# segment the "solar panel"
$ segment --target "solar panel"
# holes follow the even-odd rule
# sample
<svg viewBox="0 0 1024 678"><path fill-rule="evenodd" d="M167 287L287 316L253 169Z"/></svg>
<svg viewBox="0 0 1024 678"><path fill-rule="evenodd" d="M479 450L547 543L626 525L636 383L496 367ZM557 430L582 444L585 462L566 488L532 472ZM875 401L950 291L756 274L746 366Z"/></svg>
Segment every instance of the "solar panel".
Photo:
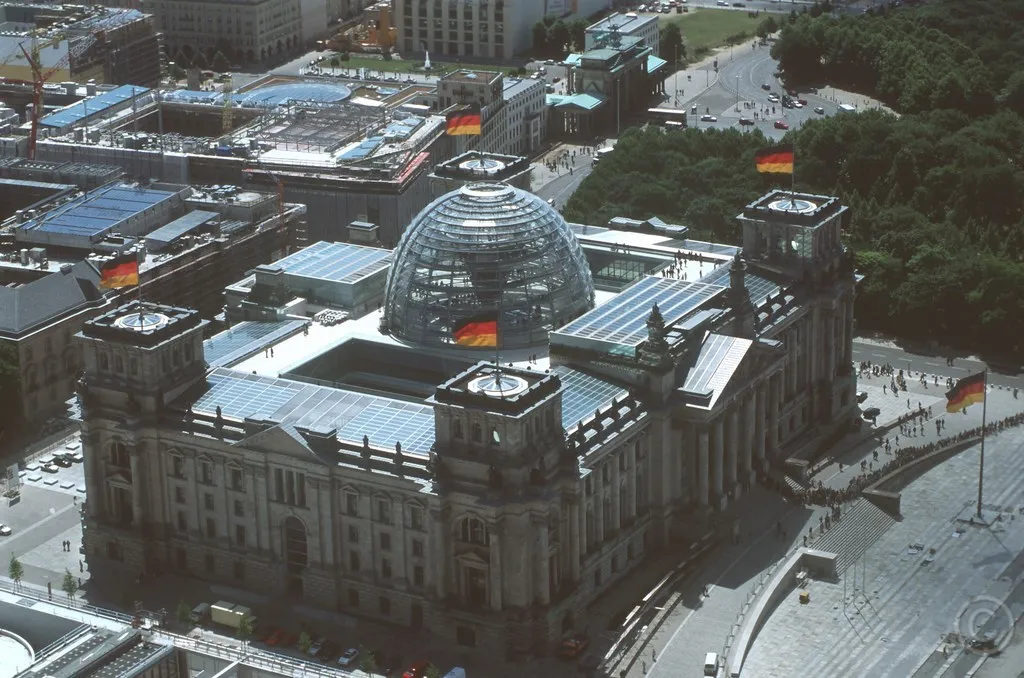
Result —
<svg viewBox="0 0 1024 678"><path fill-rule="evenodd" d="M88 237L98 236L129 218L173 196L173 192L161 190L117 185L102 187L66 203L35 219L26 222L18 228L30 231Z"/></svg>
<svg viewBox="0 0 1024 678"><path fill-rule="evenodd" d="M60 128L69 126L86 117L97 114L120 103L149 92L149 88L140 86L124 85L111 90L104 92L77 103L65 109L43 117L39 122L43 125Z"/></svg>
<svg viewBox="0 0 1024 678"><path fill-rule="evenodd" d="M434 426L435 422L433 409L429 406L378 399L369 404L353 419L339 431L337 438L360 444L365 434L374 446L391 447L397 442L401 442L403 451L424 455L428 454L434 442Z"/></svg>
<svg viewBox="0 0 1024 678"><path fill-rule="evenodd" d="M288 274L346 283L354 282L386 267L390 261L391 251L340 243L319 242L277 261L272 265L285 270Z"/></svg>
<svg viewBox="0 0 1024 678"><path fill-rule="evenodd" d="M646 321L654 304L657 304L668 326L679 320L725 291L726 287L659 277L645 277L613 299L583 315L559 330L557 334L626 346L637 346L647 338Z"/></svg>
<svg viewBox="0 0 1024 678"><path fill-rule="evenodd" d="M300 331L306 322L297 319L273 322L259 322L245 321L204 341L204 351L207 362L214 367L228 367L273 344L285 337Z"/></svg>
<svg viewBox="0 0 1024 678"><path fill-rule="evenodd" d="M553 367L553 372L558 376L564 387L562 398L562 425L566 430L575 427L580 421L593 415L595 411L608 405L612 400L627 395L628 391L619 385L563 365Z"/></svg>
<svg viewBox="0 0 1024 678"><path fill-rule="evenodd" d="M749 294L752 304L756 307L760 306L768 297L777 293L781 288L778 284L760 276L748 272L744 275L744 284ZM730 265L721 265L711 271L700 279L702 283L729 286Z"/></svg>
<svg viewBox="0 0 1024 678"><path fill-rule="evenodd" d="M750 339L745 339L715 334L710 334L705 341L695 364L686 377L683 389L695 393L711 393L719 395L734 373L745 355L751 343Z"/></svg>
<svg viewBox="0 0 1024 678"><path fill-rule="evenodd" d="M297 382L263 377L248 379L246 375L219 370L211 373L207 378L210 388L193 406L194 411L212 414L219 405L224 416L243 419L248 418L269 420L273 414L291 400L305 385Z"/></svg>

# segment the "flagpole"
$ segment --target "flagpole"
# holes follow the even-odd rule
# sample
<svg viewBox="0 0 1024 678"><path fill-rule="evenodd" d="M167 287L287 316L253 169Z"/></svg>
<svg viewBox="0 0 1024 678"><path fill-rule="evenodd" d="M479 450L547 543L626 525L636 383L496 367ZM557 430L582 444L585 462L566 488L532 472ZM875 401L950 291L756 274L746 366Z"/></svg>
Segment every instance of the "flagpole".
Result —
<svg viewBox="0 0 1024 678"><path fill-rule="evenodd" d="M794 158L793 166L791 174L791 209L795 209L795 145L793 148L793 160Z"/></svg>
<svg viewBox="0 0 1024 678"><path fill-rule="evenodd" d="M980 519L982 516L983 486L984 460L985 449L986 427L987 403L987 367L983 372L983 401L980 455L978 486L977 515Z"/></svg>

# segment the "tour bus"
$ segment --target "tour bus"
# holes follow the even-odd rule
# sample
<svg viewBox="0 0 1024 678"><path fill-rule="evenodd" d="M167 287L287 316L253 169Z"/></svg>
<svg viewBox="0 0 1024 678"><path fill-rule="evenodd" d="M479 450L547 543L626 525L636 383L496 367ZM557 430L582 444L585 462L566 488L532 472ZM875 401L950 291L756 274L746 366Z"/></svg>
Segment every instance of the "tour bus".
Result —
<svg viewBox="0 0 1024 678"><path fill-rule="evenodd" d="M681 109L657 108L650 108L647 113L648 121L653 124L657 124L664 125L669 122L674 122L686 127L686 118L687 114L685 110Z"/></svg>

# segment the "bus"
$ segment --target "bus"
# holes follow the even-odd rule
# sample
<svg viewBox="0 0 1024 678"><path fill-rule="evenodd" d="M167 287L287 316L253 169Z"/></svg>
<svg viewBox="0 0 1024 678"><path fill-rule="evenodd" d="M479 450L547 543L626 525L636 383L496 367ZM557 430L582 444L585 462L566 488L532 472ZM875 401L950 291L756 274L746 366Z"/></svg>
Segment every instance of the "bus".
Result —
<svg viewBox="0 0 1024 678"><path fill-rule="evenodd" d="M647 118L650 123L663 125L669 122L675 122L685 127L687 114L685 110L680 109L658 108L650 108L647 113Z"/></svg>

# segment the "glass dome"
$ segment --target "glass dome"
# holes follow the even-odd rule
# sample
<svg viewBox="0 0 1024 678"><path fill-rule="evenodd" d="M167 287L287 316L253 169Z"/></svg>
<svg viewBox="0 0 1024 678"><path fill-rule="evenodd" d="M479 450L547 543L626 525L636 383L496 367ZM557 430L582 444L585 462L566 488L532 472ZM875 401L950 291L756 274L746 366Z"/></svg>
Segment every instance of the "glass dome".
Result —
<svg viewBox="0 0 1024 678"><path fill-rule="evenodd" d="M549 332L589 310L594 304L594 289L589 267L576 237L559 213L538 197L513 187L495 183L477 183L462 187L435 200L417 215L403 236L395 252L386 288L383 328L397 338L420 344L453 345L455 331L468 322L496 320L499 347L513 349L546 344Z"/></svg>

